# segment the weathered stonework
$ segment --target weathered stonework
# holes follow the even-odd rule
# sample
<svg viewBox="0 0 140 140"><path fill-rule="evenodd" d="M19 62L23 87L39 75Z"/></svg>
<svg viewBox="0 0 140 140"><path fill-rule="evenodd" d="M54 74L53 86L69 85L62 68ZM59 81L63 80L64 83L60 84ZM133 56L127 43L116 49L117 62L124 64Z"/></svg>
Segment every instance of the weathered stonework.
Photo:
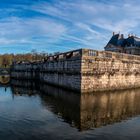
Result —
<svg viewBox="0 0 140 140"><path fill-rule="evenodd" d="M131 55L123 54L108 52L102 52L90 50L83 50L82 60L81 69L82 76L81 83L81 91L84 92L96 91L113 90L124 89L131 88L140 87L140 57Z"/></svg>
<svg viewBox="0 0 140 140"><path fill-rule="evenodd" d="M98 51L87 49L79 49L81 50L77 50L52 56L47 57L44 61L40 62L30 63L18 63L14 64L11 68L11 76L12 78L21 79L32 79L39 80L43 82L51 84L74 90L81 92L87 92L98 91L111 90L126 89L131 88L140 87L140 56L136 56L132 55L117 53L102 51Z"/></svg>
<svg viewBox="0 0 140 140"><path fill-rule="evenodd" d="M47 59L42 62L30 63L25 63L13 64L13 66L11 68L11 76L12 78L21 79L31 79L40 80L40 82L44 82L50 84L66 88L78 91L80 91L81 87L81 59L82 51L81 49L79 50L73 51L57 55L53 56L49 56Z"/></svg>

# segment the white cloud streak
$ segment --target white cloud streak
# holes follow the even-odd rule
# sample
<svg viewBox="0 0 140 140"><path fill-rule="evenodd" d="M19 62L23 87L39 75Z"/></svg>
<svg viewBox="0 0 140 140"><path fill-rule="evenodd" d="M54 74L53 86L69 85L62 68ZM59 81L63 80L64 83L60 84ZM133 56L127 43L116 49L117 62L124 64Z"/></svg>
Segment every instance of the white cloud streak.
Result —
<svg viewBox="0 0 140 140"><path fill-rule="evenodd" d="M50 15L73 23L73 24L81 22L86 24L95 25L106 30L111 31L117 30L118 31L127 32L132 30L139 25L139 16L140 8L138 4L139 2L133 2L129 0L125 1L118 1L115 3L110 1L110 3L104 3L95 1L83 0L82 1L78 0L77 1L70 2L58 1L60 2L53 5L52 5L48 3L47 2L39 5L35 5L32 7L33 9L42 13ZM115 4L117 3L121 3L119 5Z"/></svg>
<svg viewBox="0 0 140 140"><path fill-rule="evenodd" d="M35 41L39 39L36 38L44 38L48 40L50 42L54 42L58 41L60 36L67 31L64 25L56 23L54 21L46 19L47 18L41 18L27 19L23 19L15 17L10 17L12 18L8 18L1 22L0 23L0 43L1 45L14 44L21 44L26 43L33 44L38 43Z"/></svg>
<svg viewBox="0 0 140 140"><path fill-rule="evenodd" d="M98 1L94 0L95 1L87 0L79 0L63 1L65 0L57 1L57 0L53 3L45 2L39 2L29 6L25 6L20 5L21 11L28 10L32 10L32 12L38 12L39 14L34 17L28 18L30 17L19 17L15 15L5 18L0 19L0 45L21 44L25 44L31 46L31 48L39 46L43 48L51 47L53 51L54 47L59 48L55 45L59 44L64 46L65 43L70 44L76 45L75 47L79 48L84 47L89 47L95 49L103 49L108 40L111 35L111 32L115 31L119 32L119 31L125 34L134 32L132 33L140 34L139 28L140 24L140 16L139 18L140 8L139 6L140 2L137 0L133 1L129 0L120 0L116 1L108 0L110 1L102 0ZM7 8L7 13L12 8L11 12L18 11L18 5L14 7ZM64 49L62 47L60 50ZM39 16L40 13L42 16Z"/></svg>

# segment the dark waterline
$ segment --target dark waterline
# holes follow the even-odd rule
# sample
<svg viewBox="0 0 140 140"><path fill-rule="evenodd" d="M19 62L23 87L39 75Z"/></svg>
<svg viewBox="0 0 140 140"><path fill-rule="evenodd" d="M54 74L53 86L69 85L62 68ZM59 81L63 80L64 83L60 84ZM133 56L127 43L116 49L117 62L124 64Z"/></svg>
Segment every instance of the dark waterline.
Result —
<svg viewBox="0 0 140 140"><path fill-rule="evenodd" d="M70 139L100 139L111 140L140 139L140 89L131 90L125 91L113 92L94 94L87 94L81 95L68 91L63 90L58 88L46 85L39 85L32 82L26 81L13 81L11 86L5 87L0 87L0 140L33 140Z"/></svg>

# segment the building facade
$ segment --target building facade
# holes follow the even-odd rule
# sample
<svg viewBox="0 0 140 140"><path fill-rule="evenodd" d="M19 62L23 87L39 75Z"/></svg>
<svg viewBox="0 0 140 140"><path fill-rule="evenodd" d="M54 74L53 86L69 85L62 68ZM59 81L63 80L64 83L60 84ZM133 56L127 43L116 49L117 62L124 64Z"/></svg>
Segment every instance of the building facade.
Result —
<svg viewBox="0 0 140 140"><path fill-rule="evenodd" d="M115 34L113 31L113 35L105 47L105 51L111 51L115 52L124 53L136 55L140 55L140 38L136 36L132 35L128 35L127 39L126 37L125 39L123 34Z"/></svg>

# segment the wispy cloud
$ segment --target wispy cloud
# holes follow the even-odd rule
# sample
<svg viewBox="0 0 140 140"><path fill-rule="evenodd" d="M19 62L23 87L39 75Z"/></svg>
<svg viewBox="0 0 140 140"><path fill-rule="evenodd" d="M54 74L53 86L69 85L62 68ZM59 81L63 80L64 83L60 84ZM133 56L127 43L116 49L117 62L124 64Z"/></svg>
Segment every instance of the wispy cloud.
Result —
<svg viewBox="0 0 140 140"><path fill-rule="evenodd" d="M39 45L37 46L39 47L35 49L37 49L42 46L43 45L47 46L46 45L46 39L48 43L54 43L58 41L62 34L63 35L66 31L65 25L59 24L51 20L49 20L45 18L41 18L25 19L14 17L10 17L12 18L8 18L1 22L0 23L0 45L10 45L11 43L12 47L14 45L19 45L20 48L20 45L26 44L25 48L26 50L26 47L35 46ZM40 44L41 46L39 46Z"/></svg>
<svg viewBox="0 0 140 140"><path fill-rule="evenodd" d="M124 3L120 1L121 2L120 5L113 4L115 3L111 1L109 2L111 3L105 3L101 1L102 2L95 1L91 1L87 0L81 1L77 0L76 2L72 1L73 2L69 2L59 1L59 3L53 4L53 5L49 3L46 2L39 5L37 5L33 6L33 9L42 13L46 14L63 19L67 21L69 21L73 23L76 22L82 22L92 24L90 25L94 24L98 26L98 23L103 23L100 21L105 21L104 27L103 25L102 28L109 29L109 30L113 28L108 28L107 22L110 25L114 23L115 25L118 23L122 24L121 23L123 19L124 22L125 20L130 22L139 18L138 14L140 11L140 9L138 5L138 1L137 3L133 3L130 1L129 0ZM118 31L120 26L117 27ZM131 8L134 7L136 8ZM129 20L132 19L134 20Z"/></svg>
<svg viewBox="0 0 140 140"><path fill-rule="evenodd" d="M119 32L119 31L125 34L132 33L140 34L139 28L140 24L140 19L139 15L140 11L140 1L138 0L133 1L129 0L116 0L118 1L110 0L93 0L95 1L87 0L70 0L66 1L62 0L61 1L53 0L48 1L44 0L36 1L31 0L29 4L28 1L22 2L17 0L17 3L5 3L3 0L3 4L0 8L1 13L0 20L0 46L4 47L12 45L11 47L15 46L23 47L29 51L34 48L38 50L55 51L61 51L69 49L87 47L85 48L101 49L105 46L111 35L113 31Z"/></svg>

